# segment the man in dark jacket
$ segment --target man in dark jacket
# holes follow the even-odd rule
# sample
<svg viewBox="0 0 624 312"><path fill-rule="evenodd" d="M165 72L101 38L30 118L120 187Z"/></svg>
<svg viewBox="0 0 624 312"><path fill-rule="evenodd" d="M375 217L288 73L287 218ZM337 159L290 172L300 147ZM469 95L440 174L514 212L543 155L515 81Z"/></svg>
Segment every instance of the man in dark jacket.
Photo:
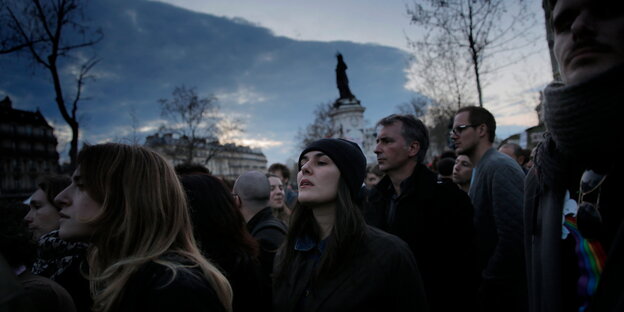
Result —
<svg viewBox="0 0 624 312"><path fill-rule="evenodd" d="M268 179L265 174L257 171L250 171L241 175L236 181L233 188L236 206L240 209L247 224L247 229L258 242L260 247L260 261L267 276L269 276L273 269L273 261L277 250L284 240L286 233L286 225L272 215L272 211L270 206L268 206L270 197L270 184Z"/></svg>
<svg viewBox="0 0 624 312"><path fill-rule="evenodd" d="M371 191L365 209L366 223L398 236L407 243L414 255L422 275L423 283L431 311L473 311L475 304L476 283L478 276L475 264L472 219L472 208L468 196L453 184L438 183L436 175L422 164L429 144L428 131L422 122L410 115L391 115L378 122L379 130L376 149L379 167L386 175Z"/></svg>
<svg viewBox="0 0 624 312"><path fill-rule="evenodd" d="M617 157L608 157L622 142L621 119L623 115L624 81L624 1L550 0L554 30L554 52L561 74L562 82L553 82L544 89L544 117L548 130L545 140L537 148L534 167L529 173L526 183L527 192L525 201L526 243L530 306L533 312L593 311L624 311L624 211L621 197L623 166Z"/></svg>

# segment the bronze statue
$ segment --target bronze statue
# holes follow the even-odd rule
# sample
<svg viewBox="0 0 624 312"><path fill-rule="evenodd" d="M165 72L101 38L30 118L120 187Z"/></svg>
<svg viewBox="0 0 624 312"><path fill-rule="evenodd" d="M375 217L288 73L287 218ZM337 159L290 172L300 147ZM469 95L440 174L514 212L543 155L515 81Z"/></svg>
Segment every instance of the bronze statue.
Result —
<svg viewBox="0 0 624 312"><path fill-rule="evenodd" d="M336 68L336 79L337 87L339 91L340 95L339 99L336 101L335 106L339 106L338 102L342 99L354 100L355 96L351 92L349 88L348 82L348 78L346 72L347 66L343 60L342 54L338 53L336 55L338 62Z"/></svg>

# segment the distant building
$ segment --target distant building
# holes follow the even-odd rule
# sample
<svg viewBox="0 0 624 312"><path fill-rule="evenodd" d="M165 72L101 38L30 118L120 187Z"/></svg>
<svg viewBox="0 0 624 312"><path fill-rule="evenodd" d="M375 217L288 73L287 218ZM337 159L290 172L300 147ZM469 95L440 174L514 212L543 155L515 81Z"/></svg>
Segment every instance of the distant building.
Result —
<svg viewBox="0 0 624 312"><path fill-rule="evenodd" d="M521 148L531 150L544 140L544 134L546 130L546 127L544 123L542 110L543 104L541 103L536 106L535 110L538 116L538 125L525 129L523 132L512 135L502 141L500 145L507 143L513 143L518 144ZM541 93L540 95L540 103L542 100Z"/></svg>
<svg viewBox="0 0 624 312"><path fill-rule="evenodd" d="M13 198L18 199L26 197L36 189L36 179L40 174L55 173L59 172L59 155L56 149L58 142L53 133L53 129L47 122L39 110L34 112L12 109L12 101L6 96L0 103L0 199Z"/></svg>
<svg viewBox="0 0 624 312"><path fill-rule="evenodd" d="M205 165L213 175L227 179L234 180L243 173L253 170L264 172L267 167L267 159L260 149L253 149L247 146L241 146L233 144L221 144L217 141L203 141L196 149L193 156L193 162ZM151 148L162 155L174 165L182 163L186 160L186 155L179 149L181 138L177 138L170 134L165 134L161 136L157 133L146 138L145 145Z"/></svg>

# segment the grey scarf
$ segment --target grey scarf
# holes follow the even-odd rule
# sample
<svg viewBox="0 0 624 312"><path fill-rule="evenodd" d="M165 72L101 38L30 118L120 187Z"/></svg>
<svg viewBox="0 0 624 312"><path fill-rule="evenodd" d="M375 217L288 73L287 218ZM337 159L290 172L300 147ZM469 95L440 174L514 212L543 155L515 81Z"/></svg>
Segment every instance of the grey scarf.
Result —
<svg viewBox="0 0 624 312"><path fill-rule="evenodd" d="M536 159L537 172L542 186L547 185L565 187L578 185L580 173L586 169L592 169L598 172L606 172L620 157L615 150L621 146L624 129L618 126L624 119L623 113L624 97L624 66L619 66L591 80L574 85L565 86L559 82L549 84L544 91L545 100L544 113L545 122L548 131L544 142L539 146Z"/></svg>

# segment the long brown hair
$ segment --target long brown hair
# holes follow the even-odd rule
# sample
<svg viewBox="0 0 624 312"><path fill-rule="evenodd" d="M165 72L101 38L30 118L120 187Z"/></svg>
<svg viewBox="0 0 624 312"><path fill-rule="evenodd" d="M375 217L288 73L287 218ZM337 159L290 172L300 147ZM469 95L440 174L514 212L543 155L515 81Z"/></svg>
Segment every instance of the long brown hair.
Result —
<svg viewBox="0 0 624 312"><path fill-rule="evenodd" d="M95 201L101 204L101 212L91 222L96 229L88 255L90 286L94 301L94 311L108 311L116 309L128 279L145 263L152 261L167 266L174 274L190 266L166 260L161 256L172 253L188 260L195 267L199 267L214 289L225 308L231 310L232 295L230 285L222 274L207 260L202 256L196 245L186 204L185 194L172 167L158 154L144 147L110 143L85 147L78 156L79 171L87 192Z"/></svg>
<svg viewBox="0 0 624 312"><path fill-rule="evenodd" d="M193 174L180 177L180 180L187 195L191 217L194 227L194 234L200 248L205 256L213 260L218 264L224 261L233 261L230 257L223 257L230 254L245 255L253 259L257 259L259 251L258 243L248 231L242 213L236 206L231 192L221 180L209 174Z"/></svg>
<svg viewBox="0 0 624 312"><path fill-rule="evenodd" d="M317 267L314 277L315 281L330 279L350 264L356 252L363 242L365 235L366 225L357 204L353 202L348 185L341 176L339 183L336 202L335 223L325 249ZM281 247L282 256L277 266L276 282L281 283L286 277L297 256L294 246L297 239L306 237L319 241L321 237L321 229L315 218L311 209L297 202L293 212L285 243Z"/></svg>

